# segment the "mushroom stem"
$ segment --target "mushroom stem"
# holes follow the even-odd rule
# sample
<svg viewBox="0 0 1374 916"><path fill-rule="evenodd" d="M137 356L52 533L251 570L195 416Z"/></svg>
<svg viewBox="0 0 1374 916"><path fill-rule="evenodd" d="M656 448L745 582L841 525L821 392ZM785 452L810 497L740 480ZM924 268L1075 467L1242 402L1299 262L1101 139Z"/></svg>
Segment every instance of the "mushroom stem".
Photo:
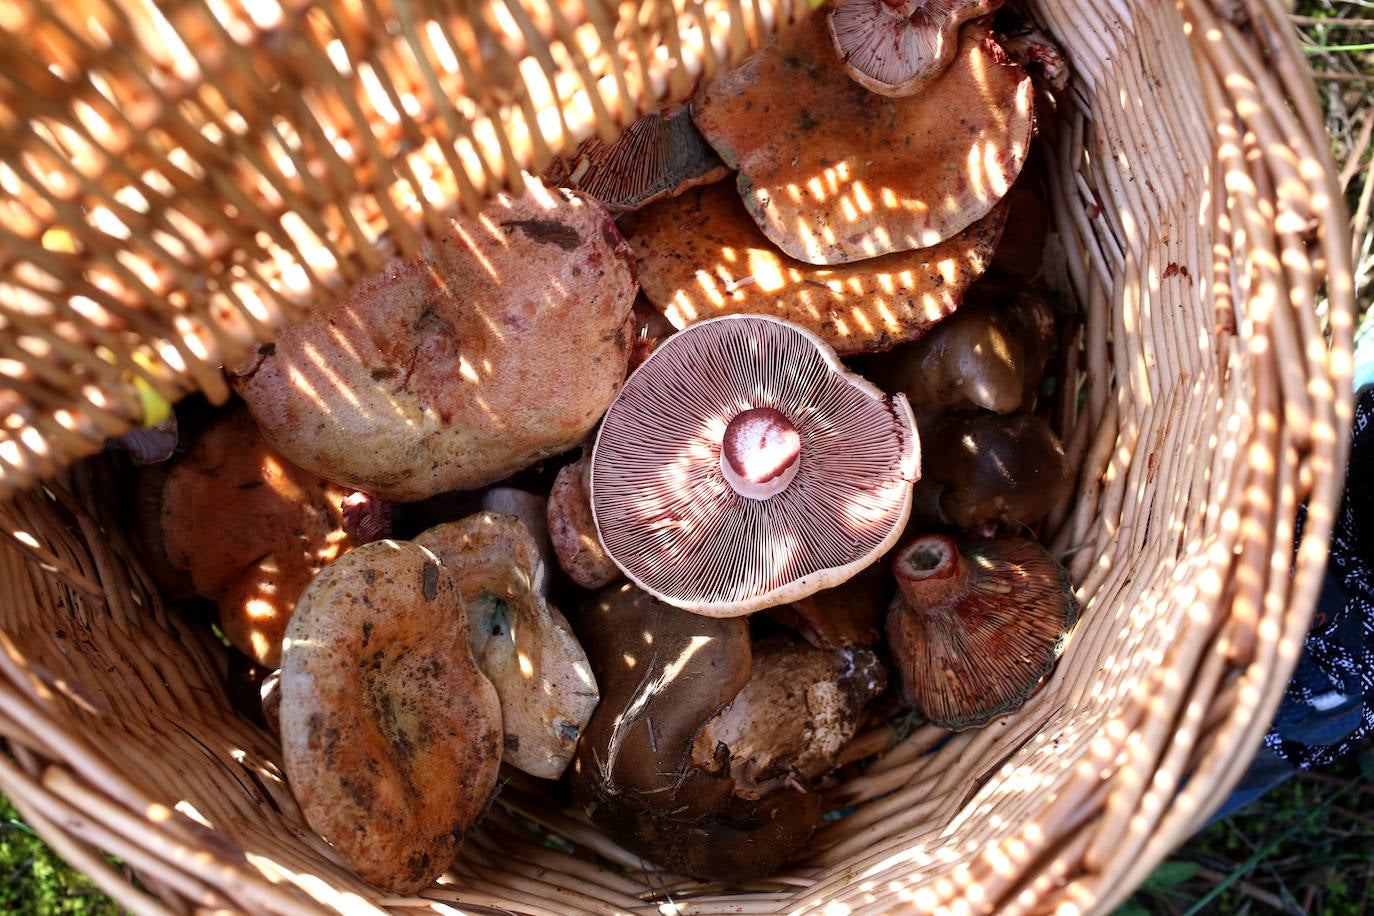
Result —
<svg viewBox="0 0 1374 916"><path fill-rule="evenodd" d="M800 464L800 438L795 426L781 411L770 407L757 407L741 411L727 425L721 442L721 470L726 481L736 493L749 499L765 500L785 490L795 477Z"/></svg>
<svg viewBox="0 0 1374 916"><path fill-rule="evenodd" d="M893 570L898 586L911 609L921 614L937 614L948 611L950 598L966 587L967 570L962 556L954 540L943 534L931 534L916 538L901 549L894 560Z"/></svg>

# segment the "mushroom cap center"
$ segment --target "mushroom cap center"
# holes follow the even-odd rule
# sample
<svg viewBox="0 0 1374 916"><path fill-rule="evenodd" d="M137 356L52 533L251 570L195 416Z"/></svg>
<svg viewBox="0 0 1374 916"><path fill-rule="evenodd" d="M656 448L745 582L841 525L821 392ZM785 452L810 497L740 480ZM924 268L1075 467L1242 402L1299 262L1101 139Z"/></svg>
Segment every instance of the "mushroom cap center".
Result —
<svg viewBox="0 0 1374 916"><path fill-rule="evenodd" d="M764 500L786 489L797 473L801 448L800 437L794 424L779 410L769 407L757 407L744 410L730 420L723 434L721 446L721 471L726 481L736 493L749 499Z"/></svg>

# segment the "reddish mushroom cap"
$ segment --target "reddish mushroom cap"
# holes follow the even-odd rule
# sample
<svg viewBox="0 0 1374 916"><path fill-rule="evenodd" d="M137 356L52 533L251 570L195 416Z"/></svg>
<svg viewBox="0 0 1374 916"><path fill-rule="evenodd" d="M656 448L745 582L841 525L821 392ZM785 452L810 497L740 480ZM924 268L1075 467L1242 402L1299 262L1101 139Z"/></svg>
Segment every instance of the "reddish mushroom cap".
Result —
<svg viewBox="0 0 1374 916"><path fill-rule="evenodd" d="M590 489L594 521L609 557L638 585L667 603L710 616L734 616L796 600L845 581L886 552L898 538L910 511L912 483L919 477L919 449L914 420L904 396L891 397L847 370L821 338L797 325L765 315L731 315L700 322L667 339L627 382L603 421L593 452ZM800 449L788 470L791 479L775 493L761 494L731 481L722 467L722 444L733 417L761 408L767 434L793 427Z"/></svg>

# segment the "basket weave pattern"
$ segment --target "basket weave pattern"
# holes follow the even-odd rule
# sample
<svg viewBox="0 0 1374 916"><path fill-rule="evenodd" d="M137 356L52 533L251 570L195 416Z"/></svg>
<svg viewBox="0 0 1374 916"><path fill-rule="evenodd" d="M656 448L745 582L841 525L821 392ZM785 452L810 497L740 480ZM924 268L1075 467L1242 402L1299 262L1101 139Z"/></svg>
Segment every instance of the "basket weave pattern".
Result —
<svg viewBox="0 0 1374 916"><path fill-rule="evenodd" d="M0 16L0 128L0 318L8 329L0 355L0 407L9 419L0 431L0 497L45 477L143 420L140 387L171 401L195 389L219 403L229 395L218 366L235 361L299 310L332 296L397 253L409 255L460 206L473 211L491 193L520 187L521 170L537 171L593 133L611 140L630 120L691 89L806 8L792 0L642 0L630 3L310 3L267 0L241 4L200 1L159 7L143 2L20 3Z"/></svg>
<svg viewBox="0 0 1374 916"><path fill-rule="evenodd" d="M535 914L581 912L808 913L931 912L943 904L981 911L1109 910L1226 797L1278 704L1314 606L1343 465L1353 306L1345 222L1302 60L1275 3L1243 0L1220 13L1202 0L1170 6L1127 0L1039 0L1032 11L1067 54L1075 79L1041 130L1051 169L1060 286L1083 308L1078 391L1066 392L1064 441L1080 473L1076 501L1053 519L1050 544L1066 558L1085 612L1051 681L1017 714L951 737L929 726L897 738L884 726L859 737L849 756L876 760L830 792L829 805L854 811L822 827L807 858L748 890L713 888L649 871L531 783L512 782L444 880L418 900L387 899L356 879L306 826L281 778L274 740L228 711L222 652L203 627L163 607L121 530L100 464L80 463L47 488L32 485L138 417L127 374L140 372L170 398L194 387L214 395L216 360L259 341L303 303L287 280L306 237L334 255L318 288L335 289L388 250L407 251L425 222L503 185L522 166L595 129L564 127L450 186L442 207L384 192L411 177L372 169L406 167L358 142L358 157L284 186L276 210L241 212L242 222L197 242L220 244L221 275L167 273L168 295L129 285L101 300L103 324L46 289L32 268L98 287L102 271L120 272L115 244L82 219L74 241L42 241L73 204L55 191L7 223L3 360L22 362L5 396L38 432L12 423L0 448L9 495L0 516L0 724L13 756L0 758L0 787L56 848L137 913L222 908L255 912L428 911L433 902ZM390 67L363 8L340 3L325 19L352 41L349 60ZM217 69L246 81L320 77L298 54L257 48L262 57ZM145 129L129 133L119 159L133 175L166 152ZM275 124L260 85L225 97L220 122L251 100L243 116ZM65 322L46 355L65 372L43 377L23 335ZM179 209L203 214L225 192L194 181L175 186ZM182 356L182 372L132 359L169 346ZM16 144L53 142L32 131L5 146L6 181L18 174ZM640 18L651 23L695 15L645 1ZM158 234L145 213L129 229L147 255ZM667 81L636 97L635 108L686 90ZM541 845L531 822L569 841L579 855ZM110 852L139 872L135 888L94 851ZM738 31L743 48L788 17L757 13L768 28ZM281 217L305 203L311 226L286 228ZM442 14L451 26L487 8L463 4ZM416 115L440 148L457 135ZM135 35L131 20L102 22L113 37ZM1312 305L1325 290L1330 326L1320 328ZM395 22L422 21L415 7L395 3ZM1301 503L1311 506L1295 551L1295 520ZM35 116L6 98L3 119ZM586 850L627 866L621 872L591 861ZM222 47L173 16L180 33ZM222 297L189 293L197 277ZM380 115L376 107L349 113L364 124ZM325 180L348 175L345 195Z"/></svg>

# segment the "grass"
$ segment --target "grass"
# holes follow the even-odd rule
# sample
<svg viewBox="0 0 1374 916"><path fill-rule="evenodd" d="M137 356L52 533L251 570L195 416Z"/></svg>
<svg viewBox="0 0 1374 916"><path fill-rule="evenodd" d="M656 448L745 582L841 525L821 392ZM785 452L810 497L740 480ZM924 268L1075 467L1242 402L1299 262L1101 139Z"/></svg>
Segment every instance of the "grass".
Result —
<svg viewBox="0 0 1374 916"><path fill-rule="evenodd" d="M1160 865L1116 916L1154 916L1158 914L1308 914L1312 916L1363 916L1374 913L1374 770L1374 749L1367 749L1324 770L1298 774L1233 815L1202 830ZM1374 0L1298 0L1292 18L1314 69L1335 157L1351 211L1356 285L1365 310L1362 333L1374 333L1374 237ZM0 912L28 916L104 916L120 912L85 876L70 868L22 821L8 801L0 797Z"/></svg>
<svg viewBox="0 0 1374 916"><path fill-rule="evenodd" d="M7 799L0 798L0 912L16 916L113 916L121 911L87 877L71 868L23 821Z"/></svg>

